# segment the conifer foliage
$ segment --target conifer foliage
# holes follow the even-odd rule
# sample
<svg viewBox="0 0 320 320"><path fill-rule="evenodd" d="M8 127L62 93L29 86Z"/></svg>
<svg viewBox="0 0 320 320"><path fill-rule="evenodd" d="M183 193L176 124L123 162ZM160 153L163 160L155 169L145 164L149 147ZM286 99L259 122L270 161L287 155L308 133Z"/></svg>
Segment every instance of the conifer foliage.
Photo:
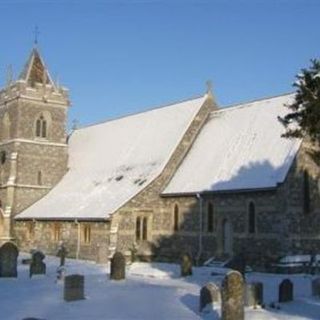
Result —
<svg viewBox="0 0 320 320"><path fill-rule="evenodd" d="M309 69L302 69L300 73L296 76L297 80L293 85L296 89L295 101L291 104L286 106L292 111L284 117L279 119L281 123L285 126L286 132L282 135L288 138L295 137L299 138L307 136L311 139L312 142L320 144L320 60L316 59L311 60L311 65Z"/></svg>

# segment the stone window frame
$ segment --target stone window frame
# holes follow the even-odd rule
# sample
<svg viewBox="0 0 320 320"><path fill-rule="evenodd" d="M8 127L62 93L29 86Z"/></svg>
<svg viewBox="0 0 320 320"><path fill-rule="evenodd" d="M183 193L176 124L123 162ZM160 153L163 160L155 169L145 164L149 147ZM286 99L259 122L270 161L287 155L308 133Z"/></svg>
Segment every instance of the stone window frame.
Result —
<svg viewBox="0 0 320 320"><path fill-rule="evenodd" d="M50 132L51 124L52 121L50 112L46 111L42 111L36 115L34 125L34 135L35 139L40 140L49 140L50 136Z"/></svg>
<svg viewBox="0 0 320 320"><path fill-rule="evenodd" d="M209 233L214 233L215 231L215 224L214 217L215 219L214 208L213 201L209 201L207 202L206 211L207 217L206 222L207 230L205 230ZM208 209L212 208L211 209L211 210Z"/></svg>
<svg viewBox="0 0 320 320"><path fill-rule="evenodd" d="M82 224L81 233L81 240L82 244L90 244L91 242L91 224L89 223L84 223Z"/></svg>
<svg viewBox="0 0 320 320"><path fill-rule="evenodd" d="M249 235L253 235L257 234L257 208L256 203L253 199L249 199L247 203L247 232ZM250 209L253 208L253 211ZM253 218L252 216L253 214Z"/></svg>
<svg viewBox="0 0 320 320"><path fill-rule="evenodd" d="M28 221L27 224L27 236L28 240L33 240L35 236L35 232L36 222L34 221Z"/></svg>
<svg viewBox="0 0 320 320"><path fill-rule="evenodd" d="M60 241L62 237L61 238L62 232L62 227L61 222L54 222L52 228L52 237L53 241L58 242Z"/></svg>
<svg viewBox="0 0 320 320"><path fill-rule="evenodd" d="M173 226L173 230L174 232L178 232L180 229L180 221L181 223L180 214L180 208L178 203L174 203L173 208L173 220L172 222Z"/></svg>
<svg viewBox="0 0 320 320"><path fill-rule="evenodd" d="M150 237L150 218L147 213L140 213L140 212L136 214L135 225L135 241L137 242L141 242L148 241Z"/></svg>

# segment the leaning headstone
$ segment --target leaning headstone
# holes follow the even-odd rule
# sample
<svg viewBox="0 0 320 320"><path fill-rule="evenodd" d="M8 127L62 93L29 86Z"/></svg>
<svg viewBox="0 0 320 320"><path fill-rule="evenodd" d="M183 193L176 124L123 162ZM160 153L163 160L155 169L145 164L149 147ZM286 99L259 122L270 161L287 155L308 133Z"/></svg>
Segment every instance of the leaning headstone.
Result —
<svg viewBox="0 0 320 320"><path fill-rule="evenodd" d="M32 254L32 260L30 266L29 272L29 276L32 277L33 275L46 274L46 265L43 261L45 257L45 256L41 251L37 251Z"/></svg>
<svg viewBox="0 0 320 320"><path fill-rule="evenodd" d="M222 301L221 309L222 320L244 320L244 281L242 275L237 271L230 271L225 277L222 283L222 291L221 289Z"/></svg>
<svg viewBox="0 0 320 320"><path fill-rule="evenodd" d="M293 283L288 279L286 279L282 281L279 286L279 302L288 302L293 300Z"/></svg>
<svg viewBox="0 0 320 320"><path fill-rule="evenodd" d="M245 305L247 306L251 306L255 307L258 305L263 305L263 283L259 282L252 282L254 283L250 283L246 284L245 301Z"/></svg>
<svg viewBox="0 0 320 320"><path fill-rule="evenodd" d="M110 279L115 280L120 280L125 279L125 269L126 263L124 255L120 252L116 252L113 257L112 256L111 262Z"/></svg>
<svg viewBox="0 0 320 320"><path fill-rule="evenodd" d="M318 296L319 298L320 294L320 278L317 278L313 280L312 283L312 295L314 296Z"/></svg>
<svg viewBox="0 0 320 320"><path fill-rule="evenodd" d="M58 249L57 256L60 257L60 267L65 265L65 260L67 253L67 251L63 243L61 243Z"/></svg>
<svg viewBox="0 0 320 320"><path fill-rule="evenodd" d="M205 308L207 304L211 304L215 302L219 302L221 301L220 290L218 286L216 284L212 283L208 283L208 284L201 288L200 293L200 299L199 308L200 312Z"/></svg>
<svg viewBox="0 0 320 320"><path fill-rule="evenodd" d="M75 274L74 275L70 275L65 277L64 286L64 300L67 301L72 301L85 299L84 294L84 276Z"/></svg>
<svg viewBox="0 0 320 320"><path fill-rule="evenodd" d="M19 252L17 246L11 242L5 242L0 248L0 277L17 277L17 259Z"/></svg>
<svg viewBox="0 0 320 320"><path fill-rule="evenodd" d="M181 266L180 264L181 270L181 277L184 277L192 275L192 257L188 254L184 254L181 259Z"/></svg>

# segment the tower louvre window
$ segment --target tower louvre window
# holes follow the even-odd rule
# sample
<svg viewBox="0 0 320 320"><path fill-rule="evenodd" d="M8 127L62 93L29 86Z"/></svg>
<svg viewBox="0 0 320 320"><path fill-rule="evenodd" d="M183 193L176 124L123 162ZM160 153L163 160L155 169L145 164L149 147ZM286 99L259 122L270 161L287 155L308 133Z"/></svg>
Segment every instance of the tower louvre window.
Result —
<svg viewBox="0 0 320 320"><path fill-rule="evenodd" d="M42 114L36 121L36 137L45 138L47 137L47 122Z"/></svg>
<svg viewBox="0 0 320 320"><path fill-rule="evenodd" d="M37 183L38 185L42 185L42 172L40 171L38 171L37 176Z"/></svg>

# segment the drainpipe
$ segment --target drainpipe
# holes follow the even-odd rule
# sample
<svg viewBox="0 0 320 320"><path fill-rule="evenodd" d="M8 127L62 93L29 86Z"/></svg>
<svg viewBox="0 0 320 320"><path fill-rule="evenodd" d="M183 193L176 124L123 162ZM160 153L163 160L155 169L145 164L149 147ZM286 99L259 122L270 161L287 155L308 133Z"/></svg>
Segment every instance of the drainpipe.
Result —
<svg viewBox="0 0 320 320"><path fill-rule="evenodd" d="M197 255L196 260L197 265L199 265L201 256L202 254L202 220L203 212L202 214L203 208L203 198L202 198L200 193L197 193L196 196L199 201L199 242L198 251Z"/></svg>
<svg viewBox="0 0 320 320"><path fill-rule="evenodd" d="M81 233L80 224L76 218L75 223L78 227L77 238L77 246L76 255L76 259L79 259L80 247L80 241Z"/></svg>

